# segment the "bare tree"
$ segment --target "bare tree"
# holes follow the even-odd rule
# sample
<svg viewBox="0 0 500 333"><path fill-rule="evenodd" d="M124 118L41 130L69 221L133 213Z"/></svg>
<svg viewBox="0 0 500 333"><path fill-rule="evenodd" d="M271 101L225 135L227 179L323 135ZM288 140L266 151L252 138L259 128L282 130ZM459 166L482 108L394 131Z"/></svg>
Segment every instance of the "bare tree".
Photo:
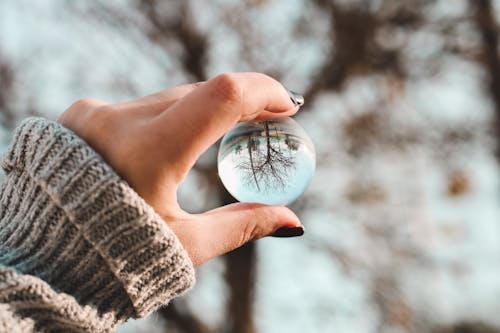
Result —
<svg viewBox="0 0 500 333"><path fill-rule="evenodd" d="M493 132L497 139L496 155L500 162L500 59L498 54L499 40L499 27L495 19L493 6L490 0L471 0L470 5L474 11L474 21L478 29L482 39L482 53L484 61L484 65L489 81L489 87L490 95L494 103L495 113L496 117L492 127Z"/></svg>
<svg viewBox="0 0 500 333"><path fill-rule="evenodd" d="M295 166L296 151L298 147L298 141L294 136L286 134L278 129L277 125L272 121L253 122L250 126L253 130L249 134L235 138L235 142L229 142L230 149L234 144L234 154L230 154L237 168L243 172L243 177L248 186L254 186L258 192L266 193L273 190L285 190L291 171Z"/></svg>

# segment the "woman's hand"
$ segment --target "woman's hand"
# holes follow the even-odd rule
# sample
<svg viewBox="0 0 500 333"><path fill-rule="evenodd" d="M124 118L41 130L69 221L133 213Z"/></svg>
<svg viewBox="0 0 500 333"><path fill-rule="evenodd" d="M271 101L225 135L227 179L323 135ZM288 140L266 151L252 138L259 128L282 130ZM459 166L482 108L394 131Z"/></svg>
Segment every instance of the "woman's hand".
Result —
<svg viewBox="0 0 500 333"><path fill-rule="evenodd" d="M266 206L261 204L239 203L217 208L202 214L188 214L179 207L177 200L177 188L200 155L234 125L239 121L246 121L254 119L266 119L293 115L298 110L284 87L272 78L258 73L221 74L209 81L173 88L128 103L110 104L101 101L86 99L77 101L58 118L58 122L73 131L95 149L117 173L148 202L165 221L181 241L195 266L238 247L251 240L269 235L281 228L289 228L299 234L302 230L299 221L294 213L285 207Z"/></svg>

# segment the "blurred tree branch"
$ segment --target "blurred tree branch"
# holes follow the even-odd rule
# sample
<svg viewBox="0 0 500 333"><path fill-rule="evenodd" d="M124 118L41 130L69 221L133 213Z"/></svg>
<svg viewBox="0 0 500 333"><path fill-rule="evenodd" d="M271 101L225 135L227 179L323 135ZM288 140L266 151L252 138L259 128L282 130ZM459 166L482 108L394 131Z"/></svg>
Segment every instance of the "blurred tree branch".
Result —
<svg viewBox="0 0 500 333"><path fill-rule="evenodd" d="M165 51L168 51L169 40L173 39L181 44L183 51L181 57L181 62L185 71L190 74L195 81L204 81L207 79L206 68L206 60L208 45L208 40L206 36L197 29L194 24L193 17L190 10L190 1L185 1L180 3L178 10L174 18L165 19L162 15L162 2L157 0L139 0L137 5L139 10L148 18L151 25L146 33L150 40L157 45L161 46Z"/></svg>
<svg viewBox="0 0 500 333"><path fill-rule="evenodd" d="M206 324L202 322L195 316L187 310L185 306L183 310L179 309L179 300L176 300L175 302L166 307L159 310L159 313L181 332L188 333L213 333L214 331L209 328Z"/></svg>
<svg viewBox="0 0 500 333"><path fill-rule="evenodd" d="M490 0L470 0L470 4L475 13L475 21L482 38L482 50L484 61L485 71L489 77L489 88L490 94L494 103L495 115L495 120L493 126L493 132L497 139L496 156L500 162L500 60L498 54L499 28L495 19L493 6Z"/></svg>
<svg viewBox="0 0 500 333"><path fill-rule="evenodd" d="M374 12L369 10L367 6L345 6L339 5L333 0L314 0L315 5L323 12L328 13L330 20L330 33L327 37L330 41L331 46L327 53L326 61L322 64L305 95L307 101L312 102L317 95L326 90L339 91L347 79L360 75L373 74L379 72L399 78L404 78L406 74L402 64L400 50L382 46L376 39L376 32L384 26L393 25L403 27L420 25L423 20L418 10L420 1L411 1L418 8L413 8L396 1L388 0L384 1L385 11Z"/></svg>
<svg viewBox="0 0 500 333"><path fill-rule="evenodd" d="M461 322L459 323L453 324L446 326L442 326L437 328L432 332L437 333L500 333L498 329L481 322Z"/></svg>
<svg viewBox="0 0 500 333"><path fill-rule="evenodd" d="M15 113L12 109L12 103L14 98L15 90L14 84L15 82L15 75L14 70L11 63L4 57L0 56L0 122L1 126L9 129L13 127L15 123L16 117Z"/></svg>

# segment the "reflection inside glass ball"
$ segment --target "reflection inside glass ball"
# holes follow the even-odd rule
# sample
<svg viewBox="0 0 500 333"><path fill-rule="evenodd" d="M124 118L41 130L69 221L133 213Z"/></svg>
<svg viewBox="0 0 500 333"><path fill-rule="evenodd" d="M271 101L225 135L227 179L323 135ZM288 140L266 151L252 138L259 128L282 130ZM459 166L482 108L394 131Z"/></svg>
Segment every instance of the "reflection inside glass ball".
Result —
<svg viewBox="0 0 500 333"><path fill-rule="evenodd" d="M285 205L294 201L305 191L311 180L315 169L315 150L312 142L300 125L290 118L286 117L270 120L241 123L232 128L223 138L218 152L218 171L222 181L227 190L238 200L242 202L255 202L273 205Z"/></svg>

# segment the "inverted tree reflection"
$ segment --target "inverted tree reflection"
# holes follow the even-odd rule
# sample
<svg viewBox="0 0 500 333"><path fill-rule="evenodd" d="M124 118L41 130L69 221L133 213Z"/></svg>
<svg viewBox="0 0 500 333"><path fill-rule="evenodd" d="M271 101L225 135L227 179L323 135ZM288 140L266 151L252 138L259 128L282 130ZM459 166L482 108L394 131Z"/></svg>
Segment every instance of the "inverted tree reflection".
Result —
<svg viewBox="0 0 500 333"><path fill-rule="evenodd" d="M270 121L264 121L257 124L262 126L262 131L257 131L251 132L241 138L241 142L235 148L235 160L237 168L241 170L244 181L248 186L255 186L259 192L267 192L271 190L278 191L276 190L284 191L291 174L294 171L296 163L296 153L299 145L297 139L292 136L281 131Z"/></svg>

